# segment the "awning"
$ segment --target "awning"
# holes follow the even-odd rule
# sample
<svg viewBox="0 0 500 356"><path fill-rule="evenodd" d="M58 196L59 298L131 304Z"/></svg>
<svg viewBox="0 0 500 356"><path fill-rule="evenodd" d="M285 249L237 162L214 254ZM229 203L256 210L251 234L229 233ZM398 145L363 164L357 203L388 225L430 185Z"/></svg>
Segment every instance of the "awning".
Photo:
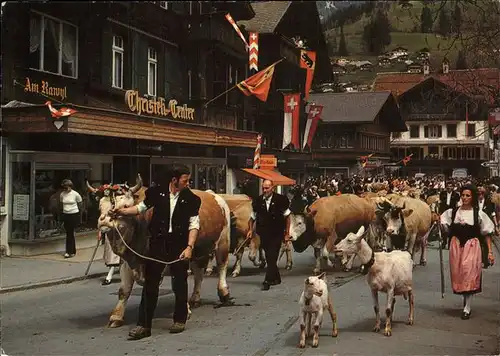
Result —
<svg viewBox="0 0 500 356"><path fill-rule="evenodd" d="M256 169L244 168L243 170L246 172L262 179L268 179L272 181L276 185L295 185L296 181L292 179L282 175L272 170Z"/></svg>

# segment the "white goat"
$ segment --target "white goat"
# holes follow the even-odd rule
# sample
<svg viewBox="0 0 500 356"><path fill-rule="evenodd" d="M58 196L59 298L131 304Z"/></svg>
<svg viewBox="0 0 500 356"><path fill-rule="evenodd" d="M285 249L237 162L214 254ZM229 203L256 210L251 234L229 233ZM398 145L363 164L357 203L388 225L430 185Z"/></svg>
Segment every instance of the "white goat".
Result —
<svg viewBox="0 0 500 356"><path fill-rule="evenodd" d="M338 335L337 326L337 317L333 310L333 305L331 300L329 297L328 286L326 280L326 273L324 272L317 276L312 276L305 279L304 291L302 293L299 301L300 307L300 339L298 347L303 348L305 347L306 337L310 335L312 325L314 330L312 347L317 347L319 343L319 331L321 327L323 319L323 315L325 308L329 311L333 324L332 336L335 337Z"/></svg>
<svg viewBox="0 0 500 356"><path fill-rule="evenodd" d="M363 264L365 274L367 274L367 282L371 290L374 304L374 309L376 317L376 322L373 331L380 332L380 317L378 297L378 291L383 292L387 294L386 314L386 320L384 336L392 336L392 325L391 325L395 302L395 297L399 295L403 295L405 300L409 299L409 311L408 324L413 326L414 318L414 296L412 286L412 276L413 264L410 253L406 251L395 250L391 252L380 252L374 253L363 237L365 227L361 227L356 234L350 233L335 246L335 252L343 255L347 255L353 253L357 254Z"/></svg>

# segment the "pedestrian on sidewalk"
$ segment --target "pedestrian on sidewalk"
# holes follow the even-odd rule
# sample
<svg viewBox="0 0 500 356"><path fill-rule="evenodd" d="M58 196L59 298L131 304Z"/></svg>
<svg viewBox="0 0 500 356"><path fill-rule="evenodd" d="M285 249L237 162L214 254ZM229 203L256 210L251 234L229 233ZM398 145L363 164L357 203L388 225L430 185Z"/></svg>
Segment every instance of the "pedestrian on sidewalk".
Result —
<svg viewBox="0 0 500 356"><path fill-rule="evenodd" d="M62 219L66 233L66 249L64 257L69 258L75 256L76 252L75 229L80 224L83 201L81 195L73 189L73 182L69 179L64 179L61 184L64 189L60 195L60 201L62 213Z"/></svg>
<svg viewBox="0 0 500 356"><path fill-rule="evenodd" d="M493 257L491 246L491 241L487 242L495 228L493 223L486 213L479 209L478 202L478 194L476 188L470 185L465 185L460 189L461 205L457 207L446 210L441 216L441 222L445 227L449 228L449 236L451 236L449 251L450 274L453 293L463 295L463 306L462 319L469 319L471 314L471 305L472 295L481 292L482 280L482 264L488 265L483 259L481 248L482 245L489 249L488 254L489 258Z"/></svg>
<svg viewBox="0 0 500 356"><path fill-rule="evenodd" d="M172 287L175 297L174 323L170 328L170 333L179 333L184 331L188 315L188 284L187 280L189 264L200 227L199 214L201 199L188 188L190 177L190 169L183 165L173 166L158 185L147 190L145 200L137 205L131 207L119 209L114 212L116 215L129 216L145 213L150 208L154 208L149 227L151 235L150 244L150 257L164 261L182 260L169 265L172 278ZM145 260L145 281L142 292L137 326L129 332L129 340L137 340L151 336L152 319L158 302L159 287L165 265L151 260Z"/></svg>
<svg viewBox="0 0 500 356"><path fill-rule="evenodd" d="M249 223L249 230L247 235L247 239L251 239L255 231L260 237L262 246L265 253L267 265L265 279L262 285L262 290L269 290L271 285L277 285L281 283L281 278L277 264L280 250L283 239L288 242L289 238L288 232L290 223L289 216L291 212L289 208L290 203L287 197L274 192L274 183L270 180L264 180L262 186L263 194L252 202L253 211Z"/></svg>

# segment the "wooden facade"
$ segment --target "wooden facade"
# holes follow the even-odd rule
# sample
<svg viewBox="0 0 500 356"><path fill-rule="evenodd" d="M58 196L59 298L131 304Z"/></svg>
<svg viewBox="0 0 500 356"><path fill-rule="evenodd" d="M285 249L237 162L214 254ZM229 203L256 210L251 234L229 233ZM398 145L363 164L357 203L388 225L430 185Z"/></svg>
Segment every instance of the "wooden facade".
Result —
<svg viewBox="0 0 500 356"><path fill-rule="evenodd" d="M255 144L255 135L246 124L243 95L235 91L205 107L204 103L244 77L248 59L244 45L222 14L227 11L236 19L248 19L254 15L248 2L233 3L213 2L166 2L167 9L160 7L159 2L129 3L73 2L51 2L47 3L14 3L6 5L4 11L2 51L2 70L4 82L2 93L2 104L14 101L42 105L49 99L55 108L68 107L78 110L76 114L65 120L63 128L57 129L52 125L47 108L24 110L32 116L18 113L16 109L5 109L5 131L28 131L67 132L114 137L130 137L163 142L182 142L207 145L222 145L253 148ZM164 100L168 109L171 100L175 100L178 106L193 109L192 117L133 112L125 99L127 90L133 90L141 100ZM75 40L64 42L61 38L70 38L72 32ZM51 48L51 42L59 44L60 48ZM122 60L118 62L114 56L119 56Z"/></svg>

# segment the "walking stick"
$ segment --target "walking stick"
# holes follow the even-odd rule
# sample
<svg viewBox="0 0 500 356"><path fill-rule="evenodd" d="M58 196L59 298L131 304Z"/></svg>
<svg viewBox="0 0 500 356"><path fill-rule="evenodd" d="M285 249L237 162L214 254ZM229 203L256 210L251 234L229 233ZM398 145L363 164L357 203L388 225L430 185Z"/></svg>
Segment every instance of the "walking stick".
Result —
<svg viewBox="0 0 500 356"><path fill-rule="evenodd" d="M439 243L439 251L440 267L441 287L442 299L444 299L445 284L444 275L443 255L442 244L442 236L441 227L439 222L435 222L435 227L436 225L438 229Z"/></svg>
<svg viewBox="0 0 500 356"><path fill-rule="evenodd" d="M87 276L88 274L94 259L100 244L101 240L99 237L97 240L97 243L92 255L92 256L89 262L88 266L84 275Z"/></svg>

